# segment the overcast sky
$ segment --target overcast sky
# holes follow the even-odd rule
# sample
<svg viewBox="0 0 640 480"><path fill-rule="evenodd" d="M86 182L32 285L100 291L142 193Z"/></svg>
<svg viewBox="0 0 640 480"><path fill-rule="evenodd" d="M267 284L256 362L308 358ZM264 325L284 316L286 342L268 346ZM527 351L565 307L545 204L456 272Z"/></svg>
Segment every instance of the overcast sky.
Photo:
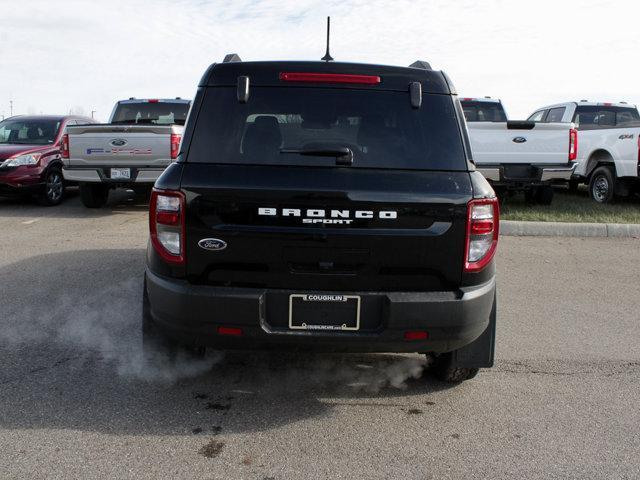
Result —
<svg viewBox="0 0 640 480"><path fill-rule="evenodd" d="M233 1L195 0L0 0L0 117L9 115L9 100L14 101L14 113L68 113L71 108L106 120L115 101L124 97L192 97L199 79L209 63L221 60L226 53L237 52L244 60L290 59L319 59L324 54L325 16L332 15L332 53L336 60L407 65L418 59L428 60L434 68L447 71L461 95L501 97L511 119L523 118L539 106L556 102L583 99L640 103L640 1L498 0L476 1L333 0Z"/></svg>

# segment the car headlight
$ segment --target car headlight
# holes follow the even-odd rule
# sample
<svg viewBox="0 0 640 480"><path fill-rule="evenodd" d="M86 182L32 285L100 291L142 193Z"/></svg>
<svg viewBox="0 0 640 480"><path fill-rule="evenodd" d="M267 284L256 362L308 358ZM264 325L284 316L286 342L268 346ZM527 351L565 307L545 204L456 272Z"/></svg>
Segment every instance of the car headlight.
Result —
<svg viewBox="0 0 640 480"><path fill-rule="evenodd" d="M14 167L26 165L33 165L37 164L40 158L40 154L26 154L24 155L20 155L9 159L5 161L3 165L9 167Z"/></svg>

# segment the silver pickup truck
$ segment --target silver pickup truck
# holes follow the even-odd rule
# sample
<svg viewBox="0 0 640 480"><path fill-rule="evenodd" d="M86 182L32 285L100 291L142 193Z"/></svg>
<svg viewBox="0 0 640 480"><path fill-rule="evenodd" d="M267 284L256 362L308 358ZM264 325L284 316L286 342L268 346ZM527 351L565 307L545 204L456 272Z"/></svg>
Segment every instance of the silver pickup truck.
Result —
<svg viewBox="0 0 640 480"><path fill-rule="evenodd" d="M163 171L177 156L186 118L190 107L190 101L177 98L173 99L130 99L117 102L113 110L108 124L99 124L67 126L62 143L63 173L65 180L79 183L81 200L87 208L99 208L105 205L110 190L119 187L138 189L150 189Z"/></svg>

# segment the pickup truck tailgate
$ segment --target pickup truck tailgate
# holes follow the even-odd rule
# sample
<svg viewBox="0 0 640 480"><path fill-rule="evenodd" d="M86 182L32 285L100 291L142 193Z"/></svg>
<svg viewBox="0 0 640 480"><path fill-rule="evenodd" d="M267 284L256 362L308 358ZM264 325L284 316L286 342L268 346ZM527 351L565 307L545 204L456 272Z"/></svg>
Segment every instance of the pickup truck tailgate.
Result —
<svg viewBox="0 0 640 480"><path fill-rule="evenodd" d="M69 137L69 155L68 166L77 167L103 165L116 166L133 166L166 167L171 162L170 153L170 141L171 133L182 134L182 126L120 125L103 124L105 125L67 126L67 133Z"/></svg>
<svg viewBox="0 0 640 480"><path fill-rule="evenodd" d="M512 122L503 123L481 122L468 123L469 133L473 157L477 165L514 164L553 165L566 164L568 160L571 124L563 123L548 123Z"/></svg>

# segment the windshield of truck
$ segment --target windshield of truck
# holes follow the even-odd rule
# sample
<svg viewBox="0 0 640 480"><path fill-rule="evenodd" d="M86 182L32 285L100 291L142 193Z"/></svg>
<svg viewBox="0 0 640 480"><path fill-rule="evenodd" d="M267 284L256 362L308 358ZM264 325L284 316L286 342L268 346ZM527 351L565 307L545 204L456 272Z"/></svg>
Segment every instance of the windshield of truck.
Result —
<svg viewBox="0 0 640 480"><path fill-rule="evenodd" d="M41 145L53 144L56 138L61 124L61 120L45 120L41 119L37 120L24 120L17 119L13 120L7 120L0 122L0 144L18 144Z"/></svg>
<svg viewBox="0 0 640 480"><path fill-rule="evenodd" d="M184 125L185 123L189 108L189 104L182 102L138 102L134 103L120 103L116 108L111 123L116 124L140 124L163 125Z"/></svg>
<svg viewBox="0 0 640 480"><path fill-rule="evenodd" d="M634 107L594 106L578 106L575 113L573 122L581 129L612 128L616 126L623 126L640 122L640 116L637 109Z"/></svg>
<svg viewBox="0 0 640 480"><path fill-rule="evenodd" d="M461 103L464 113L467 122L506 122L507 118L501 103L491 102L469 101L462 100Z"/></svg>
<svg viewBox="0 0 640 480"><path fill-rule="evenodd" d="M424 94L422 108L412 109L408 92L299 87L252 87L248 103L238 103L236 87L209 87L206 92L199 112L187 162L322 166L336 166L339 158L352 157L351 167L403 169L446 170L467 170L467 165L455 108L451 96Z"/></svg>

